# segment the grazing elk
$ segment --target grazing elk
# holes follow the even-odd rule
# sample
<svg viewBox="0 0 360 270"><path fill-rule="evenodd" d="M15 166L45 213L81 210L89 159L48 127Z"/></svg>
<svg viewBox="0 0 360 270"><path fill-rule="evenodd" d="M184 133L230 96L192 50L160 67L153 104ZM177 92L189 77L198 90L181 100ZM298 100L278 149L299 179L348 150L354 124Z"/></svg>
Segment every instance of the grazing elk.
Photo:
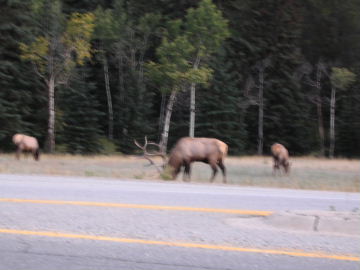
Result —
<svg viewBox="0 0 360 270"><path fill-rule="evenodd" d="M18 160L20 157L21 152L30 152L32 153L35 160L39 160L39 155L40 155L39 151L39 147L37 139L33 137L22 134L15 134L12 138L13 143L17 146L16 157Z"/></svg>
<svg viewBox="0 0 360 270"><path fill-rule="evenodd" d="M271 146L271 151L273 158L274 165L273 166L273 174L276 175L276 170L280 171L280 167L283 167L285 173L288 174L289 174L290 168L289 156L288 151L282 144L276 143Z"/></svg>
<svg viewBox="0 0 360 270"><path fill-rule="evenodd" d="M165 160L163 168L166 166L170 167L172 172L172 178L175 179L184 166L184 171L183 180L190 180L190 174L191 170L190 166L192 162L200 161L209 164L213 171L210 181L213 182L218 170L217 166L222 170L223 176L223 182L226 183L226 169L224 165L224 159L227 155L228 147L225 143L217 139L211 138L196 138L184 137L179 140L171 151L166 163L165 154L160 152L152 153L148 153L146 150L147 145L150 144L159 146L158 144L152 143L148 143L145 136L145 143L143 147L135 140L135 144L144 151L144 157L149 160L151 164L155 165L149 156L160 156ZM160 172L159 166L158 169Z"/></svg>

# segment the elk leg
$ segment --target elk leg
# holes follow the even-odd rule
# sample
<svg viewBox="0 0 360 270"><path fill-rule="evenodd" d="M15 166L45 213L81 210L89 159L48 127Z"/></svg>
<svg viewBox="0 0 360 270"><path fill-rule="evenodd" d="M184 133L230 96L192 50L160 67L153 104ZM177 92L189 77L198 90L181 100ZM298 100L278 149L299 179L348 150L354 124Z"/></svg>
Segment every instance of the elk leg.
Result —
<svg viewBox="0 0 360 270"><path fill-rule="evenodd" d="M223 177L223 183L226 183L227 182L226 177L226 169L224 165L222 160L220 160L218 164L218 165L222 171Z"/></svg>
<svg viewBox="0 0 360 270"><path fill-rule="evenodd" d="M212 167L213 172L212 176L210 180L211 184L213 182L218 170L216 164L212 163L210 163L211 169Z"/></svg>
<svg viewBox="0 0 360 270"><path fill-rule="evenodd" d="M273 157L273 163L274 161L273 168L273 176L276 176L276 172L279 168L279 162L277 158L275 157Z"/></svg>
<svg viewBox="0 0 360 270"><path fill-rule="evenodd" d="M281 164L283 169L284 175L286 175L287 177L288 173L288 164L286 160L282 160Z"/></svg>
<svg viewBox="0 0 360 270"><path fill-rule="evenodd" d="M288 161L287 160L284 164L284 169L287 176L289 175L290 171L290 165Z"/></svg>
<svg viewBox="0 0 360 270"><path fill-rule="evenodd" d="M273 175L276 176L279 174L277 172L281 173L280 172L280 167L278 163L275 163L273 169Z"/></svg>
<svg viewBox="0 0 360 270"><path fill-rule="evenodd" d="M37 151L38 150L34 149L32 150L31 151L31 152L33 156L34 160L38 161L36 160L38 160L38 156Z"/></svg>
<svg viewBox="0 0 360 270"><path fill-rule="evenodd" d="M285 162L284 159L280 158L279 160L278 158L278 171L281 177L282 176L286 174Z"/></svg>
<svg viewBox="0 0 360 270"><path fill-rule="evenodd" d="M176 180L176 178L179 173L181 169L181 166L175 169L173 169L172 174L173 181L174 180Z"/></svg>
<svg viewBox="0 0 360 270"><path fill-rule="evenodd" d="M184 177L183 179L190 182L190 176L191 168L189 163L185 163L184 166Z"/></svg>
<svg viewBox="0 0 360 270"><path fill-rule="evenodd" d="M20 158L21 151L22 151L20 147L18 147L16 153L16 159L19 160Z"/></svg>
<svg viewBox="0 0 360 270"><path fill-rule="evenodd" d="M40 154L39 149L37 149L33 151L34 158L37 162L39 159Z"/></svg>

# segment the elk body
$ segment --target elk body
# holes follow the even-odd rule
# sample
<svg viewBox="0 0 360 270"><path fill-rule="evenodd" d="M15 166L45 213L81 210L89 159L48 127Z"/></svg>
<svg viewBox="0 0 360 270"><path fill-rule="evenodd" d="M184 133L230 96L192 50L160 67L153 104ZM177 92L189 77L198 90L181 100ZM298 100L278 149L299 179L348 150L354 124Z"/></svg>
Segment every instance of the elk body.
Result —
<svg viewBox="0 0 360 270"><path fill-rule="evenodd" d="M197 161L206 163L210 165L212 169L213 173L210 181L213 181L218 171L217 167L221 168L223 175L223 182L226 183L226 169L224 165L224 159L227 155L228 147L225 143L217 139L211 138L196 138L184 137L179 140L171 151L168 162L168 166L172 167L172 177L175 179L183 166L184 168L184 180L186 176L190 181L190 175L191 171L190 164Z"/></svg>
<svg viewBox="0 0 360 270"><path fill-rule="evenodd" d="M15 134L12 139L13 143L17 146L16 157L18 160L20 157L21 152L30 152L32 153L35 160L39 160L39 155L40 155L39 151L39 147L37 139L33 137L22 134Z"/></svg>
<svg viewBox="0 0 360 270"><path fill-rule="evenodd" d="M285 173L288 174L290 170L290 166L288 150L281 144L277 143L276 143L271 146L271 151L273 159L274 164L273 165L273 172L274 176L276 173L276 171L280 171L282 166Z"/></svg>
<svg viewBox="0 0 360 270"><path fill-rule="evenodd" d="M213 172L210 181L213 182L218 170L218 166L221 170L223 175L223 182L226 183L226 169L224 165L224 158L226 157L228 150L227 144L215 138L198 138L184 137L179 140L171 151L168 159L164 167L170 167L173 179L175 179L184 166L184 173L183 180L190 180L191 166L190 168L191 163L199 161L209 164L211 167ZM149 160L149 155L146 151L147 140L145 138L145 145L141 146L135 141L137 146L144 150L144 157ZM162 155L158 152L155 154L149 154L151 155ZM152 164L155 164L151 161Z"/></svg>

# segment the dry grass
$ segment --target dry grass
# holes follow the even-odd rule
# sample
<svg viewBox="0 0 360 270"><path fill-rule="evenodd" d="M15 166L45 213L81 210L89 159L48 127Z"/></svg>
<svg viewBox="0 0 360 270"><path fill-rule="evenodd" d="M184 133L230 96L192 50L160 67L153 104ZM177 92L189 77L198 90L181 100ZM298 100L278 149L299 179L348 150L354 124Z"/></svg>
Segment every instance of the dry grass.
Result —
<svg viewBox="0 0 360 270"><path fill-rule="evenodd" d="M356 192L360 192L360 160L336 159L332 160L309 157L293 158L292 163L291 176L272 177L272 161L270 157L228 157L225 162L228 174L228 183L233 184L247 186L278 187L287 188L347 191ZM156 171L154 167L146 167L147 161L134 156L88 156L66 155L42 155L40 162L35 162L30 156L19 161L15 160L14 155L6 154L0 154L0 173L21 174L39 174L62 175L107 177L116 178L151 179L159 179L159 175ZM192 168L192 181L201 182L207 182L211 174L210 166L200 163L195 163ZM222 177L218 176L215 182L220 182ZM181 179L180 175L177 179Z"/></svg>

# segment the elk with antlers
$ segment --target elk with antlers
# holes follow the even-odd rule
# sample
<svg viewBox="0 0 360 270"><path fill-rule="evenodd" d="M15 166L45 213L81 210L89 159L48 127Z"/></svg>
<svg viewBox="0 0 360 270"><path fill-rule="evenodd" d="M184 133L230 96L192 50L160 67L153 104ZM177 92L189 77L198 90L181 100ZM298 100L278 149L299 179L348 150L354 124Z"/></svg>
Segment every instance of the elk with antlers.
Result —
<svg viewBox="0 0 360 270"><path fill-rule="evenodd" d="M226 169L224 165L224 159L227 155L228 147L225 143L217 139L211 138L198 138L184 137L179 140L171 151L167 162L165 153L159 152L149 153L146 149L148 145L154 145L160 148L159 144L148 142L145 136L145 143L142 147L135 139L135 144L144 151L143 157L150 161L150 163L156 166L159 172L167 166L171 168L173 180L175 179L184 166L184 171L183 180L190 180L190 174L191 170L190 166L192 162L200 161L209 164L213 171L210 181L213 182L218 170L217 166L222 170L223 176L223 182L226 183ZM151 156L161 156L164 161L164 165L158 166L151 160Z"/></svg>

